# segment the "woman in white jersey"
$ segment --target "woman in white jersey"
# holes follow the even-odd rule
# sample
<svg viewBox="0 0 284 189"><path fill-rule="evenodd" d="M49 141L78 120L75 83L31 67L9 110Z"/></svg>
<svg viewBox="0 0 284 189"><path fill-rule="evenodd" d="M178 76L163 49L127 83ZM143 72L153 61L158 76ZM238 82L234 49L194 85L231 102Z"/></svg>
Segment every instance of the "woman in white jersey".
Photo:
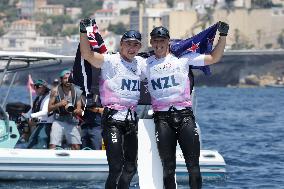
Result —
<svg viewBox="0 0 284 189"><path fill-rule="evenodd" d="M131 30L124 33L120 42L120 53L114 54L101 54L91 51L89 42L87 38L85 26L90 24L90 20L83 20L80 24L81 29L80 42L80 48L82 57L95 67L101 68L100 91L101 102L104 108L104 112L102 118L103 126L103 136L109 167L109 174L105 186L106 189L127 189L137 169L137 154L138 150L137 129L137 122L138 122L135 110L140 96L140 80L143 68L145 70L145 59L136 56L141 47L141 34L137 31Z"/></svg>
<svg viewBox="0 0 284 189"><path fill-rule="evenodd" d="M189 65L200 66L213 64L219 61L222 56L225 47L226 39L229 27L225 22L219 22L218 29L220 36L218 42L211 54L206 55L195 53L187 54L179 58L176 57L170 53L169 48L170 37L169 32L165 27L155 27L150 34L151 38L150 42L155 54L147 59L147 63L146 76L148 80L148 88L151 96L151 100L154 112L155 130L157 144L159 153L163 167L163 177L165 189L176 189L175 177L176 159L176 146L178 141L184 156L189 175L189 186L193 189L198 189L202 187L202 181L199 164L200 148L199 136L197 130L193 113L191 108L192 104L190 97L190 81L188 77Z"/></svg>

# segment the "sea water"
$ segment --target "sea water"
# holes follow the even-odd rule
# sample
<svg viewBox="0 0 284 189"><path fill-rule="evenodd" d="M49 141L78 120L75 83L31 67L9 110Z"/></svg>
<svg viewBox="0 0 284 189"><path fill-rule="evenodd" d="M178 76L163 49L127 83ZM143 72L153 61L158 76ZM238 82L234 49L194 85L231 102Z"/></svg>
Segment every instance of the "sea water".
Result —
<svg viewBox="0 0 284 189"><path fill-rule="evenodd" d="M217 180L205 181L203 185L203 189L284 189L284 88L210 88L196 88L197 104L196 118L201 128L203 144L203 149L217 150L225 158L227 171L225 179ZM54 188L61 189L97 189L104 188L104 183L89 181L80 182L76 181L63 182L45 181L0 181L0 188L25 189L39 188L40 189ZM8 101L21 101L28 102L28 93L25 93L25 87L17 87L12 90ZM179 189L189 188L186 184L178 185ZM134 184L130 189L139 188L139 186ZM0 96L5 94L2 88Z"/></svg>

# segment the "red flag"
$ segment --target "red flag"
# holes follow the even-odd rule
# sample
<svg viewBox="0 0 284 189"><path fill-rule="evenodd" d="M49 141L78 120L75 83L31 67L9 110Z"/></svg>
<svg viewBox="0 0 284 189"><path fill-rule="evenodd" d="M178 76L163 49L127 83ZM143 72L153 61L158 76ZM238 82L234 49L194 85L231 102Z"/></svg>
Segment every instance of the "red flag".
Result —
<svg viewBox="0 0 284 189"><path fill-rule="evenodd" d="M30 94L35 95L36 93L34 87L34 83L30 74L28 76L27 88Z"/></svg>

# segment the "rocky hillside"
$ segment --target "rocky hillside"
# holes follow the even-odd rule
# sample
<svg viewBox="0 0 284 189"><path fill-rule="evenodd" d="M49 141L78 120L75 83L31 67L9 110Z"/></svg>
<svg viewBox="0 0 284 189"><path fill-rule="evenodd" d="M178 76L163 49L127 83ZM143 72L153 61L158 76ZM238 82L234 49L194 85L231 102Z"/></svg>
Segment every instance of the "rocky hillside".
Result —
<svg viewBox="0 0 284 189"><path fill-rule="evenodd" d="M267 84L284 83L284 51L280 53L278 52L271 52L249 53L232 53L234 54L227 53L222 59L220 63L215 64L211 66L212 76L204 76L200 71L196 72L195 83L198 86L204 86L202 85L211 86L237 86L241 85L250 86L264 86Z"/></svg>

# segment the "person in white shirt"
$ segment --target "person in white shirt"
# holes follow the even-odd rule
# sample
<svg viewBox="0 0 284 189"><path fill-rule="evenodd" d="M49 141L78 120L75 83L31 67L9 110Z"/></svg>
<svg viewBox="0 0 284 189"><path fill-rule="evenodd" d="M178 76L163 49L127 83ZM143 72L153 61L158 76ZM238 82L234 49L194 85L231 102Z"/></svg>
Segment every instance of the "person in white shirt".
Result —
<svg viewBox="0 0 284 189"><path fill-rule="evenodd" d="M34 86L37 96L33 102L33 106L32 109L25 115L29 115L30 120L34 120L37 122L36 127L32 132L31 136L29 138L27 148L32 148L43 149L48 148L49 143L51 126L53 121L53 116L49 114L48 113L48 106L50 95L50 90L48 86L48 83L44 80L40 79L35 81Z"/></svg>
<svg viewBox="0 0 284 189"><path fill-rule="evenodd" d="M95 21L86 19L81 21L80 26L81 35L80 36L80 48L82 57L95 67L101 69L100 88L101 105L105 108L102 116L103 134L103 138L106 149L107 158L109 166L109 174L105 186L106 189L125 189L129 188L130 183L137 169L137 154L138 150L137 127L138 122L136 113L136 109L140 95L140 81L143 76L145 65L145 60L141 57L136 56L141 47L141 35L138 31L130 30L125 32L122 37L120 43L120 52L115 54L100 54L96 52L92 52L90 48L90 44L88 40L86 26L88 26ZM98 36L95 29L92 29L94 36Z"/></svg>
<svg viewBox="0 0 284 189"><path fill-rule="evenodd" d="M150 42L155 54L148 58L147 63L146 76L148 80L148 89L150 93L152 105L154 113L155 131L156 140L159 153L163 167L163 179L165 189L176 189L175 179L176 157L176 146L178 141L184 156L189 175L189 186L193 189L200 189L202 186L202 181L199 164L200 149L199 134L198 134L194 116L191 108L192 104L190 96L190 81L188 77L189 69L189 65L202 66L213 64L219 61L223 54L226 42L226 38L229 27L225 22L219 22L218 28L220 35L217 45L210 54L201 54L193 52L182 56L178 58L171 54L169 48L170 37L169 32L165 27L155 27L150 34L151 37Z"/></svg>

